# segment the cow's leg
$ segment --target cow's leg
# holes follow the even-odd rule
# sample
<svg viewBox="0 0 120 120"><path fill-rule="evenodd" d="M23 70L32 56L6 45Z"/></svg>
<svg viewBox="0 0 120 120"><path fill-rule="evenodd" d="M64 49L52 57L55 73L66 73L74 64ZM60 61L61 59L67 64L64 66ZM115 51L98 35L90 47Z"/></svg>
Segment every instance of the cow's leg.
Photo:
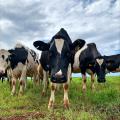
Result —
<svg viewBox="0 0 120 120"><path fill-rule="evenodd" d="M11 90L12 88L12 80L11 78L9 82L10 88Z"/></svg>
<svg viewBox="0 0 120 120"><path fill-rule="evenodd" d="M19 95L23 95L23 93L25 86L25 81L24 80L20 80L19 83L20 84Z"/></svg>
<svg viewBox="0 0 120 120"><path fill-rule="evenodd" d="M22 72L19 83L20 83L19 95L22 95L25 87L26 85L26 77L27 79L26 74L26 66L24 66Z"/></svg>
<svg viewBox="0 0 120 120"><path fill-rule="evenodd" d="M9 82L10 88L11 90L12 88L12 76L8 75Z"/></svg>
<svg viewBox="0 0 120 120"><path fill-rule="evenodd" d="M40 84L40 78L39 74L35 74L35 81L37 86L41 85Z"/></svg>
<svg viewBox="0 0 120 120"><path fill-rule="evenodd" d="M64 83L66 84L63 84L64 92L64 108L69 108L69 104L68 91L68 83Z"/></svg>
<svg viewBox="0 0 120 120"><path fill-rule="evenodd" d="M69 108L69 103L68 92L69 84L71 80L71 65L70 63L68 67L67 78L67 82L63 84L64 94L64 108Z"/></svg>
<svg viewBox="0 0 120 120"><path fill-rule="evenodd" d="M33 80L34 86L37 86L37 78L35 74L33 76Z"/></svg>
<svg viewBox="0 0 120 120"><path fill-rule="evenodd" d="M84 94L86 91L86 74L82 74L82 88Z"/></svg>
<svg viewBox="0 0 120 120"><path fill-rule="evenodd" d="M37 85L39 86L40 84L40 78L39 74L36 74Z"/></svg>
<svg viewBox="0 0 120 120"><path fill-rule="evenodd" d="M2 84L4 80L4 77L2 77Z"/></svg>
<svg viewBox="0 0 120 120"><path fill-rule="evenodd" d="M7 71L7 76L9 80L10 88L11 90L12 88L12 71L13 70L9 69Z"/></svg>
<svg viewBox="0 0 120 120"><path fill-rule="evenodd" d="M94 82L95 80L95 78L94 74L91 74L91 88L93 92L95 88Z"/></svg>
<svg viewBox="0 0 120 120"><path fill-rule="evenodd" d="M44 96L47 89L48 79L48 72L44 70L43 71L43 85L42 96L43 94Z"/></svg>
<svg viewBox="0 0 120 120"><path fill-rule="evenodd" d="M54 107L55 97L54 93L55 95L56 83L51 83L51 94L48 105L48 109L50 109Z"/></svg>
<svg viewBox="0 0 120 120"><path fill-rule="evenodd" d="M16 78L14 76L11 81L12 87L11 95L15 95L16 89Z"/></svg>
<svg viewBox="0 0 120 120"><path fill-rule="evenodd" d="M41 75L42 73L43 75L43 69L41 72L41 65L39 64L37 68L37 73L38 81L39 85L42 85L42 81L43 79Z"/></svg>

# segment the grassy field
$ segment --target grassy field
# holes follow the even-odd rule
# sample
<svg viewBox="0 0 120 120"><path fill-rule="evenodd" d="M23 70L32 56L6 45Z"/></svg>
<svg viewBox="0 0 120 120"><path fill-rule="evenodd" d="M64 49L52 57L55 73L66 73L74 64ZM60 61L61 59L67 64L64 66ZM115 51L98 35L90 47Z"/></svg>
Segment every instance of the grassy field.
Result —
<svg viewBox="0 0 120 120"><path fill-rule="evenodd" d="M56 100L55 109L50 111L47 108L47 106L50 94L50 90L48 90L46 96L41 96L41 86L35 87L32 83L30 79L27 84L27 88L24 95L19 97L16 93L16 96L12 96L10 95L10 91L9 84L5 80L3 84L0 80L0 120L7 120L5 119L14 120L37 120L35 119L44 120L120 120L120 77L116 76L117 77L107 77L107 82L104 84L99 84L95 81L95 87L96 87L94 92L91 91L90 86L90 80L88 77L87 82L87 91L85 97L82 93L82 89L81 78L73 78L73 79L70 86L69 93L70 105L70 109L66 110L63 107L63 89L56 91Z"/></svg>

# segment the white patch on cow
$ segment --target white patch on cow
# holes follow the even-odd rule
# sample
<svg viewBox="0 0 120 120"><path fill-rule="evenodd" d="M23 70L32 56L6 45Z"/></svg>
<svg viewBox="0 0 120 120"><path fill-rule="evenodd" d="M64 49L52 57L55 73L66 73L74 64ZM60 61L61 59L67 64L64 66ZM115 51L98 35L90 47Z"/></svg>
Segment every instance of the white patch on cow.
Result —
<svg viewBox="0 0 120 120"><path fill-rule="evenodd" d="M61 68L55 75L57 75L61 76L62 74Z"/></svg>
<svg viewBox="0 0 120 120"><path fill-rule="evenodd" d="M5 73L6 68L10 65L10 62L7 62L6 60L10 54L8 51L8 50L1 49L0 52L0 72L3 71ZM4 54L4 60L2 57Z"/></svg>
<svg viewBox="0 0 120 120"><path fill-rule="evenodd" d="M27 58L28 62L26 62L27 64L27 76L32 77L33 77L34 81L36 81L38 76L38 74L37 76L38 72L37 69L39 64L35 61L37 60L35 60L34 59L30 52L31 52L31 49L27 48L28 52L28 57ZM36 59L37 59L38 56L36 56Z"/></svg>
<svg viewBox="0 0 120 120"><path fill-rule="evenodd" d="M79 69L80 62L79 59L80 54L81 56L82 51L85 51L83 50L88 49L86 48L88 47L86 43L81 49L77 51L74 57L74 60L73 69Z"/></svg>
<svg viewBox="0 0 120 120"><path fill-rule="evenodd" d="M15 75L17 78L21 77L21 74L23 70L24 64L23 65L20 61L15 68L13 70L14 77Z"/></svg>
<svg viewBox="0 0 120 120"><path fill-rule="evenodd" d="M40 46L35 47L38 49L39 47Z"/></svg>
<svg viewBox="0 0 120 120"><path fill-rule="evenodd" d="M103 63L104 59L96 59L96 60L100 67Z"/></svg>
<svg viewBox="0 0 120 120"><path fill-rule="evenodd" d="M55 45L58 52L59 53L61 54L62 49L64 44L64 40L62 39L55 39Z"/></svg>
<svg viewBox="0 0 120 120"><path fill-rule="evenodd" d="M68 101L69 104L68 92L68 88L67 91L65 88L64 91L64 102ZM64 86L66 85L65 83Z"/></svg>
<svg viewBox="0 0 120 120"><path fill-rule="evenodd" d="M55 101L55 97L54 92L55 94L55 89L57 85L56 83L51 83L51 86L54 86L54 90L51 90L51 94L50 101L54 101L53 102Z"/></svg>

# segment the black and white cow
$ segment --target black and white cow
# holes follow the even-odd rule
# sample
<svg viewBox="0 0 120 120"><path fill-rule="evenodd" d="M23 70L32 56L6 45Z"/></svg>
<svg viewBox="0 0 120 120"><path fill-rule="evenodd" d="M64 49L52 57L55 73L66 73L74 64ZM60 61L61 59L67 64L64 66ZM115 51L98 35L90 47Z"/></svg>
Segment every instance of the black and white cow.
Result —
<svg viewBox="0 0 120 120"><path fill-rule="evenodd" d="M67 32L62 27L59 32L55 35L54 35L49 43L45 43L42 41L36 41L33 43L35 47L39 50L40 50L44 51L42 52L40 61L42 66L44 70L43 75L44 76L46 77L48 73L47 72L51 73L50 74L51 86L51 95L49 101L48 108L52 108L54 105L55 100L54 95L56 87L56 86L58 83L63 84L64 92L64 106L66 109L69 105L68 91L69 83L71 75L71 70L72 58L71 60L72 55L72 51L75 47L75 44L73 44ZM82 44L81 42L80 44ZM45 77L44 79L46 79Z"/></svg>
<svg viewBox="0 0 120 120"><path fill-rule="evenodd" d="M6 50L0 50L0 74L4 74L6 70L11 72L8 73L11 74L12 89L11 94L12 95L14 95L16 90L16 80L19 79L20 86L19 93L22 94L23 92L24 86L25 88L26 77L28 76L32 77L31 76L37 79L37 75L38 75L37 69L38 65L35 60L35 57L37 58L37 56L32 57L34 56L31 54L30 49L26 48L22 45L21 44L17 44L14 49Z"/></svg>
<svg viewBox="0 0 120 120"><path fill-rule="evenodd" d="M120 54L116 54L118 55L105 56L101 56L96 58L95 64L95 68L98 79L97 78L98 82L105 82L106 81L105 77L106 73L111 72L120 72Z"/></svg>
<svg viewBox="0 0 120 120"><path fill-rule="evenodd" d="M95 75L95 70L94 66L95 60L96 57L100 56L100 54L97 49L95 43L91 43L87 44L85 42L84 46L79 49L78 47L78 49L75 53L74 58L74 62L72 66L73 66L72 72L73 71L74 73L78 73L81 72L82 76L82 85L83 83L82 88L84 93L86 90L86 73L90 74L91 76L91 87L93 91L94 89L94 82L95 78L94 73ZM76 40L76 41L80 41L78 40L80 39Z"/></svg>

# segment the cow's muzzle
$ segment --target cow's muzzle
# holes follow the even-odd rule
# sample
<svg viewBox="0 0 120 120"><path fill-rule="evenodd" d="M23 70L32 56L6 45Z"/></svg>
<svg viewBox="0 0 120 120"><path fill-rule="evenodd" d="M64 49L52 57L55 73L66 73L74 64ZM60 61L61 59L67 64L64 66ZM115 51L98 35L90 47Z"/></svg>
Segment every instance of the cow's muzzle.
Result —
<svg viewBox="0 0 120 120"><path fill-rule="evenodd" d="M63 83L67 82L67 78L63 75L59 76L52 75L51 78L51 82L56 83Z"/></svg>
<svg viewBox="0 0 120 120"><path fill-rule="evenodd" d="M0 70L0 75L3 75L4 73L4 71L2 70Z"/></svg>
<svg viewBox="0 0 120 120"><path fill-rule="evenodd" d="M99 78L96 80L100 83L105 83L106 81L106 79L104 78L101 79Z"/></svg>

